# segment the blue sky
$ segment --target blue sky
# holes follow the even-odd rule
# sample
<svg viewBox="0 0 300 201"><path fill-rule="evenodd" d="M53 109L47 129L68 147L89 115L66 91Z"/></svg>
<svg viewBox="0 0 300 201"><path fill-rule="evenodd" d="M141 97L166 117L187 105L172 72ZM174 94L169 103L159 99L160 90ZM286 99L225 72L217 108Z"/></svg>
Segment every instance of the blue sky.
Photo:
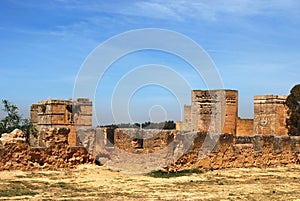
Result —
<svg viewBox="0 0 300 201"><path fill-rule="evenodd" d="M81 65L89 54L100 44L117 34L134 29L153 28L169 29L183 34L192 39L204 48L213 60L222 78L225 88L239 90L239 116L251 118L253 114L253 96L267 94L288 94L292 86L299 83L300 68L300 2L296 0L237 0L187 1L183 0L175 1L168 0L164 1L151 0L145 1L100 1L58 0L48 1L30 0L26 1L16 0L1 0L0 5L0 73L1 77L0 84L1 98L10 100L19 106L24 116L28 116L30 105L44 99L53 98L67 99L72 97L74 84ZM115 63L105 75L99 84L95 97L95 113L100 123L104 124L113 122L113 117L109 112L111 95L113 87L126 72L136 66L154 63L172 67L184 77L190 81L193 89L206 89L202 81L195 79L188 65L171 55L149 51L145 51L123 58ZM144 121L149 119L149 113L154 113L152 118L156 117L155 110L165 115L167 119L179 120L181 115L178 103L170 91L153 85L142 88L133 95L129 105L133 121ZM190 100L190 92L186 92L186 105ZM158 115L157 119L163 119ZM121 96L118 100L123 101Z"/></svg>

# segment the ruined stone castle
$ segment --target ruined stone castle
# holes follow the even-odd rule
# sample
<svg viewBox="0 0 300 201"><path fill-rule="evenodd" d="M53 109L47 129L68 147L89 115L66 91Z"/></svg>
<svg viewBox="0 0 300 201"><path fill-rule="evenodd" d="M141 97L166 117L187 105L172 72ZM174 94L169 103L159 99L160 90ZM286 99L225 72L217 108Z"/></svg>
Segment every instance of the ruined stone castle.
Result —
<svg viewBox="0 0 300 201"><path fill-rule="evenodd" d="M224 133L231 134L235 136L252 136L258 134L281 135L287 135L286 121L287 115L287 106L284 104L287 96L281 95L272 95L254 96L254 119L243 119L238 117L238 90L193 90L191 97L191 105L184 105L184 116L182 122L177 122L176 127L177 130L213 133Z"/></svg>
<svg viewBox="0 0 300 201"><path fill-rule="evenodd" d="M254 96L254 119L242 119L238 117L238 90L193 90L191 105L184 106L184 117L182 122L177 122L175 130L150 130L139 129L92 128L92 104L89 99L63 100L45 100L31 106L31 121L40 131L37 147L30 147L25 144L25 140L18 144L7 143L4 138L0 140L0 168L6 169L19 168L23 169L44 168L46 163L49 168L56 167L71 167L76 164L90 162L94 160L98 163L113 169L134 172L147 172L163 168L167 171L177 171L196 168L205 169L235 168L240 167L274 166L291 163L300 164L300 136L287 136L287 130L285 124L287 116L287 108L284 103L287 96L276 95ZM13 163L10 160L17 156L27 157L26 160L15 158L23 163ZM10 150L14 147L22 147L17 149L20 153L11 155Z"/></svg>

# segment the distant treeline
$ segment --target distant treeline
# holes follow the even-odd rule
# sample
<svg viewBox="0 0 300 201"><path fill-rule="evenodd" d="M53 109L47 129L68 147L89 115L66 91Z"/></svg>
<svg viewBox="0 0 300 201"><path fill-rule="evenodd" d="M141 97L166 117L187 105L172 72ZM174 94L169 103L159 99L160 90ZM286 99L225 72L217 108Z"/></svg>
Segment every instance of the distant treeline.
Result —
<svg viewBox="0 0 300 201"><path fill-rule="evenodd" d="M136 123L132 124L128 123L115 124L100 126L98 127L105 127L122 128L135 128L152 129L162 129L167 130L174 129L176 128L176 124L172 121L167 121L158 123L150 122L145 122L141 124L140 123Z"/></svg>

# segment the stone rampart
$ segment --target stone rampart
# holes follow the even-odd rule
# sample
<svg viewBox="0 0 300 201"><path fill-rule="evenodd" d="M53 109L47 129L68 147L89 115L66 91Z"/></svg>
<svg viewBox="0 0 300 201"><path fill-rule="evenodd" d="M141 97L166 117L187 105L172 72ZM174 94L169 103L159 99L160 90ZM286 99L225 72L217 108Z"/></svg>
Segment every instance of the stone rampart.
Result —
<svg viewBox="0 0 300 201"><path fill-rule="evenodd" d="M24 139L24 134L17 132L10 134L3 134L0 140L0 170L22 169L20 170L45 169L70 168L83 163L95 163L104 165L109 164L109 167L129 167L134 172L145 172L163 167L167 171L177 171L196 168L203 169L240 168L241 167L263 167L283 165L292 163L296 164L300 164L300 137L296 136L278 136L270 135L240 136L235 136L231 134L211 134L179 131L173 130L151 130L100 128L90 129L80 129L77 133L77 147L72 147L68 145L69 128L52 128L41 131L40 136L39 147L30 147ZM142 166L142 169L137 169Z"/></svg>
<svg viewBox="0 0 300 201"><path fill-rule="evenodd" d="M300 137L279 136L269 135L241 136L236 136L229 134L219 134L193 133L171 130L166 131L162 130L116 129L110 129L108 133L106 128L99 128L88 130L94 137L96 132L101 136L96 138L102 142L91 141L89 137L85 136L84 144L89 144L88 147L96 147L97 152L93 152L96 159L100 159L100 163L105 163L112 160L111 165L115 164L119 165L123 163L127 165L133 165L137 163L141 164L149 162L138 156L148 154L150 159L153 153L160 153L156 155L162 161L173 159L175 160L164 169L167 171L177 171L185 169L197 168L204 169L213 169L228 168L274 166L300 162ZM131 154L129 158L124 158L122 162L119 160L122 153ZM165 155L161 151L165 149L172 150ZM113 143L108 146L108 138L113 139ZM82 135L86 135L87 130L81 130ZM119 159L114 161L117 157Z"/></svg>
<svg viewBox="0 0 300 201"><path fill-rule="evenodd" d="M207 136L198 133L194 144L196 145L191 152L185 154L173 164L166 169L169 171L176 171L186 169L191 169L195 168L206 169L235 168L246 167L263 167L283 165L292 163L299 164L300 162L300 137L266 135L244 136L232 137L225 134L220 135L219 140L213 150L203 157L199 157L199 153L202 149L203 139Z"/></svg>

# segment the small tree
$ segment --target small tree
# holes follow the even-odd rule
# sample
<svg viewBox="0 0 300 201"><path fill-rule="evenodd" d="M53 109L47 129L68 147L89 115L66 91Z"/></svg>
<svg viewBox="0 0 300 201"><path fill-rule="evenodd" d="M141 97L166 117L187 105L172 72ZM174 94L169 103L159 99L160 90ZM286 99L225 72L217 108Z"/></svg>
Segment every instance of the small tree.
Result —
<svg viewBox="0 0 300 201"><path fill-rule="evenodd" d="M165 121L163 129L168 130L177 128L176 127L176 123L175 125L174 121L172 121L168 120L170 121Z"/></svg>
<svg viewBox="0 0 300 201"><path fill-rule="evenodd" d="M298 84L293 87L290 92L290 95L287 97L286 104L288 107L288 112L289 118L287 118L286 123L288 130L288 134L294 136L299 136L300 134L300 84Z"/></svg>
<svg viewBox="0 0 300 201"><path fill-rule="evenodd" d="M37 131L33 125L29 120L30 119L23 118L21 117L23 116L18 113L18 107L7 100L2 100L2 101L4 108L5 109L1 109L6 113L6 116L2 119L0 121L0 138L3 132L4 133L9 133L13 131L14 129L18 129L22 130L25 134L25 136L28 143L30 135L31 134L33 134L35 137L37 133Z"/></svg>

